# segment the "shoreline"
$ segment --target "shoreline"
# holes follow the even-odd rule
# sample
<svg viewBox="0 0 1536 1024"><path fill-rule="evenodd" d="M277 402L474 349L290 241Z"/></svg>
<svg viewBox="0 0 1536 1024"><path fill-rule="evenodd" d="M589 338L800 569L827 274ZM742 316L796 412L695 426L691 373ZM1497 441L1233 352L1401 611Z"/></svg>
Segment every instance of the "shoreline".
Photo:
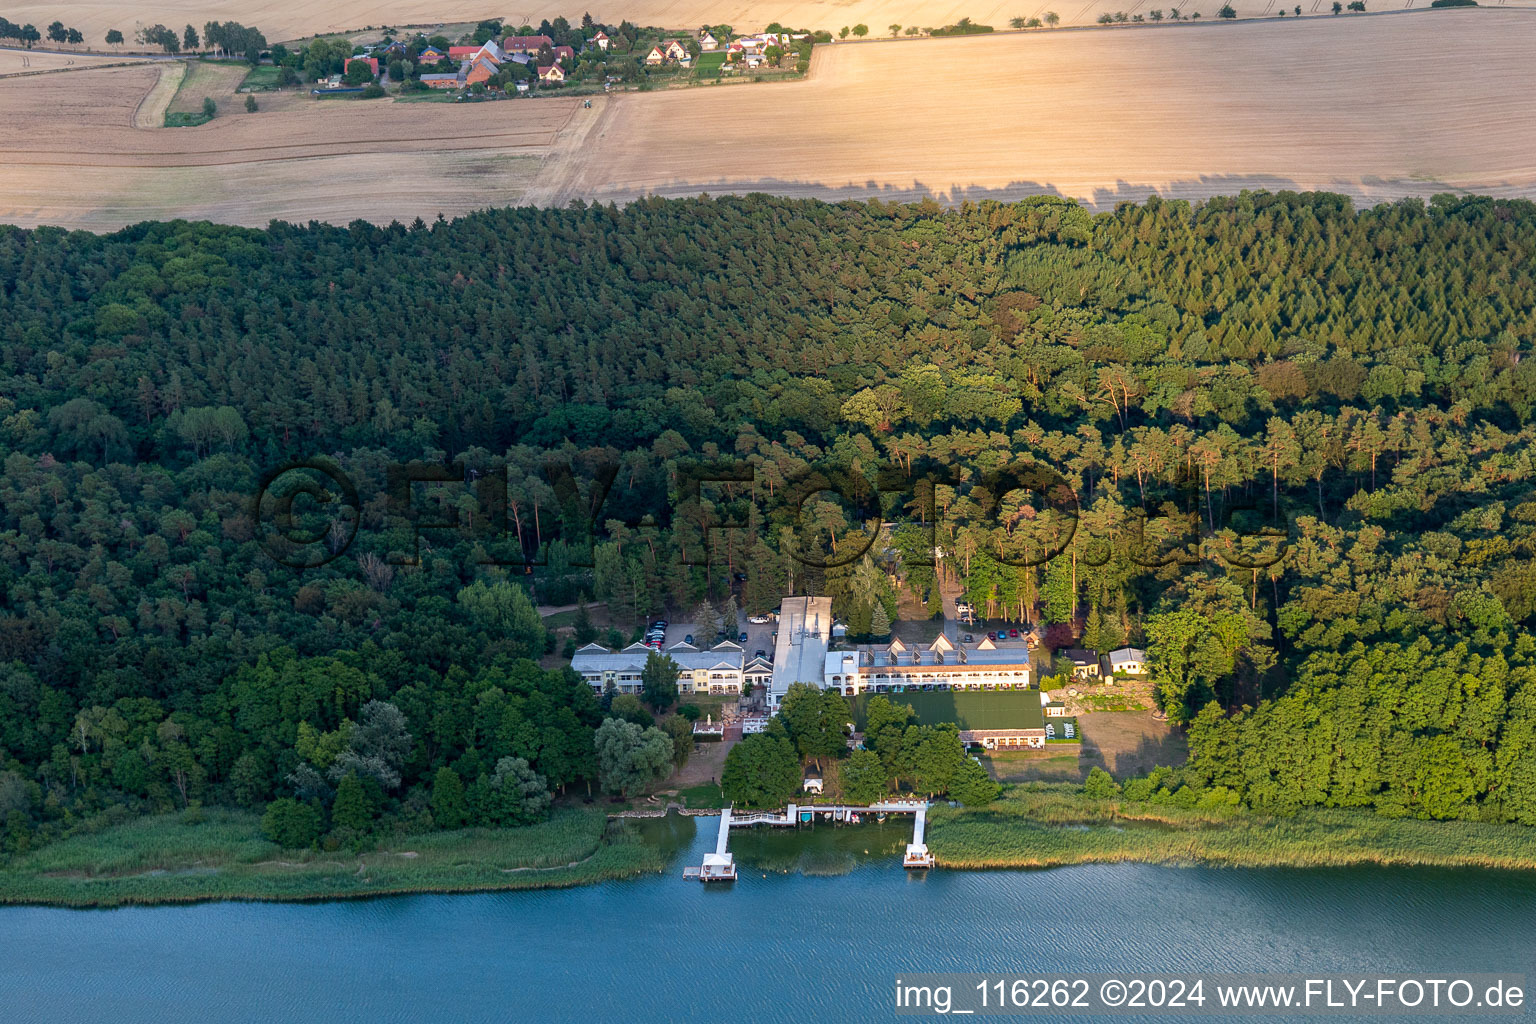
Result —
<svg viewBox="0 0 1536 1024"><path fill-rule="evenodd" d="M1287 868L1428 867L1512 871L1536 871L1536 829L1518 825L1385 818L1365 811L1317 808L1282 816L1091 801L1065 786L1019 787L985 809L934 807L927 837L941 871L1047 870L1095 863L1243 869ZM318 903L415 895L454 895L562 888L624 880L675 870L685 842L669 843L678 833L645 838L629 823L650 822L653 829L670 819L668 812L642 813L567 809L545 824L497 832L443 833L409 837L408 844L427 852L380 849L353 855L299 854L303 861L203 860L132 873L0 869L0 905L95 909L131 906L178 906L214 902ZM549 840L554 831L588 849L556 863L503 865L514 846L522 857L548 860L547 854L530 852L529 841ZM85 835L34 851L50 863L69 862L71 848L100 838ZM683 817L714 816L718 810L673 808ZM210 811L220 828L242 813ZM167 865L177 861L175 851L162 851ZM298 876L269 868L299 869Z"/></svg>

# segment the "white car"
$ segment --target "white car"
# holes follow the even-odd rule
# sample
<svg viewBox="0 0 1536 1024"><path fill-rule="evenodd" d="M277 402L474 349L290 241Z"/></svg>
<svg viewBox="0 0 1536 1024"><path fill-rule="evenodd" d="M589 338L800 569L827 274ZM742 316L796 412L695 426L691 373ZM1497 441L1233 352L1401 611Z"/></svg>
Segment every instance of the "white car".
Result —
<svg viewBox="0 0 1536 1024"><path fill-rule="evenodd" d="M758 615L748 617L748 622L752 624L765 624L769 622L768 616Z"/></svg>

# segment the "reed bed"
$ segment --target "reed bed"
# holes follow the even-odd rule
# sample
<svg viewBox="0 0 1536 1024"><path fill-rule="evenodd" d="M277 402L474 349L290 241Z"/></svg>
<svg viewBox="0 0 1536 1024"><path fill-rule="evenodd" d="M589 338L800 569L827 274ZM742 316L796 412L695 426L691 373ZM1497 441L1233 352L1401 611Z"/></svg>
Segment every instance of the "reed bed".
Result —
<svg viewBox="0 0 1536 1024"><path fill-rule="evenodd" d="M927 841L940 867L973 869L1050 867L1086 863L1139 862L1176 865L1329 867L1365 864L1413 866L1468 866L1525 870L1536 868L1536 829L1513 825L1386 818L1367 811L1313 808L1290 816L1261 815L1242 811L1214 812L1168 806L1090 800L1066 786L1017 787L991 807L978 809L939 807L931 811Z"/></svg>
<svg viewBox="0 0 1536 1024"><path fill-rule="evenodd" d="M179 814L140 819L93 834L75 836L16 859L0 871L0 903L50 904L87 907L222 900L320 900L418 892L455 892L571 886L661 870L665 857L622 822L611 822L597 809L562 809L547 822L519 829L476 829L394 838L363 854L280 850L260 836L258 816L236 811L207 811L203 821L188 825Z"/></svg>

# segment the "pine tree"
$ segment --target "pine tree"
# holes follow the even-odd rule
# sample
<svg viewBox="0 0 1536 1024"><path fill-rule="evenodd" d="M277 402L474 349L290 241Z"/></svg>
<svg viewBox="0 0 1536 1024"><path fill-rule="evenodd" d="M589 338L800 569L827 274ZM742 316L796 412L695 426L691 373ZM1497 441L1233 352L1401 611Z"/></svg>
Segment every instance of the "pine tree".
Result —
<svg viewBox="0 0 1536 1024"><path fill-rule="evenodd" d="M877 638L888 638L891 632L892 622L882 602L876 602L873 607L870 616L869 634Z"/></svg>
<svg viewBox="0 0 1536 1024"><path fill-rule="evenodd" d="M366 793L356 774L350 773L340 781L332 807L332 828L347 828L359 833L366 832L370 826L373 818L373 809Z"/></svg>
<svg viewBox="0 0 1536 1024"><path fill-rule="evenodd" d="M433 819L439 828L446 829L461 828L469 819L469 810L462 779L452 768L445 766L436 773L432 794Z"/></svg>

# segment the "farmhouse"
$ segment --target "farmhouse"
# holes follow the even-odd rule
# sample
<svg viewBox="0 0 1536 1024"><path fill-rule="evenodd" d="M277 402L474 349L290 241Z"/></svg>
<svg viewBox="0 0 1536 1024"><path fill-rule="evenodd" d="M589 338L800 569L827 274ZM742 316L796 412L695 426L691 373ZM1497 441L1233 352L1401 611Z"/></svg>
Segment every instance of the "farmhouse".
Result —
<svg viewBox="0 0 1536 1024"><path fill-rule="evenodd" d="M566 74L559 64L553 64L538 67L538 76L541 81L557 83L565 82L566 78Z"/></svg>
<svg viewBox="0 0 1536 1024"><path fill-rule="evenodd" d="M537 55L544 46L553 47L553 40L545 35L535 35L531 36L509 36L503 39L501 46L503 51L508 54L518 53Z"/></svg>
<svg viewBox="0 0 1536 1024"><path fill-rule="evenodd" d="M699 36L699 43L702 50L707 52L717 50L720 44L718 39L710 32L706 30Z"/></svg>
<svg viewBox="0 0 1536 1024"><path fill-rule="evenodd" d="M470 60L479 54L481 48L478 46L450 46L448 52L449 59L460 61Z"/></svg>
<svg viewBox="0 0 1536 1024"><path fill-rule="evenodd" d="M656 66L666 63L668 58L663 48L659 45L653 47L644 59L645 64L652 66Z"/></svg>
<svg viewBox="0 0 1536 1024"><path fill-rule="evenodd" d="M664 51L667 58L673 60L683 60L688 59L690 55L687 46L680 40L674 39L664 43Z"/></svg>
<svg viewBox="0 0 1536 1024"><path fill-rule="evenodd" d="M379 72L378 58L369 56L371 57L351 57L346 60L344 64L344 73L354 63L360 62L367 64L370 69L371 74L376 78Z"/></svg>
<svg viewBox="0 0 1536 1024"><path fill-rule="evenodd" d="M448 56L447 52L431 45L426 45L418 52L418 63L434 63L443 60Z"/></svg>
<svg viewBox="0 0 1536 1024"><path fill-rule="evenodd" d="M611 43L610 37L600 29L590 40L591 45L595 46L602 51L607 52Z"/></svg>
<svg viewBox="0 0 1536 1024"><path fill-rule="evenodd" d="M499 71L499 64L488 55L482 55L467 64L463 73L465 85L473 85L477 83L490 81Z"/></svg>
<svg viewBox="0 0 1536 1024"><path fill-rule="evenodd" d="M743 683L743 660L741 646L725 640L707 651L685 643L674 644L664 653L679 665L678 689L681 694L739 694ZM574 654L570 665L594 690L601 693L611 685L617 692L638 694L642 688L642 673L650 648L638 642L618 651L611 651L598 643L582 646Z"/></svg>
<svg viewBox="0 0 1536 1024"><path fill-rule="evenodd" d="M444 73L424 74L420 76L421 82L429 88L438 89L452 89L459 88L461 84L460 73Z"/></svg>

